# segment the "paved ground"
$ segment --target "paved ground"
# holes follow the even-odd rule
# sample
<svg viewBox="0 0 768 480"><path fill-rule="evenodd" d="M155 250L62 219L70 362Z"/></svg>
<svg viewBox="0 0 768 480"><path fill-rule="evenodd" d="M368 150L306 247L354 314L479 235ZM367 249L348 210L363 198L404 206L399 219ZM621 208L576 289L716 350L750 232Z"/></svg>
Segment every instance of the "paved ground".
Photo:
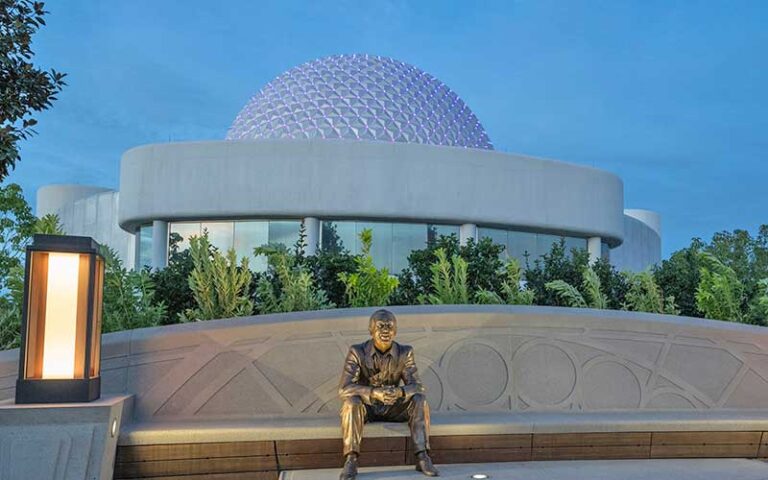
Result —
<svg viewBox="0 0 768 480"><path fill-rule="evenodd" d="M570 461L443 465L439 466L442 480L467 480L474 474L486 474L490 480L705 480L768 480L768 464L758 460L736 459L703 459L681 460L669 460ZM357 480L417 480L424 477L410 467L362 468ZM282 474L281 480L337 480L341 469L327 469L286 472Z"/></svg>

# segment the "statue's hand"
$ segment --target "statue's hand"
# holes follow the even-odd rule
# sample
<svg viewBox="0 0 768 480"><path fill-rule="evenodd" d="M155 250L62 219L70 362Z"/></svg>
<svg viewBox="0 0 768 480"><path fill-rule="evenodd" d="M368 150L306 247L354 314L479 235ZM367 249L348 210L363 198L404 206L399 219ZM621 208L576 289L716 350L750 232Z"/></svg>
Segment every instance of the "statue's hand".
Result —
<svg viewBox="0 0 768 480"><path fill-rule="evenodd" d="M371 395L372 399L386 405L391 405L395 403L402 393L401 389L398 387L388 386L386 387L377 387L373 388Z"/></svg>
<svg viewBox="0 0 768 480"><path fill-rule="evenodd" d="M375 401L382 403L387 404L387 388L383 387L373 387L371 394L371 398Z"/></svg>
<svg viewBox="0 0 768 480"><path fill-rule="evenodd" d="M394 386L390 386L385 388L385 399L384 403L388 405L392 405L400 398L402 394L402 390L398 387Z"/></svg>

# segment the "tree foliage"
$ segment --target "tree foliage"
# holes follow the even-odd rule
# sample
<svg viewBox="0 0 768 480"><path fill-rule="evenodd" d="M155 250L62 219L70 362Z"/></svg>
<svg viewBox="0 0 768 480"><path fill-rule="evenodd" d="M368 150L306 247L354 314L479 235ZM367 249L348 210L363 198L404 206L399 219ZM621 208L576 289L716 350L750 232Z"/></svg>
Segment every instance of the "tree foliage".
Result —
<svg viewBox="0 0 768 480"><path fill-rule="evenodd" d="M581 308L588 308L605 309L608 305L608 301L606 296L602 290L602 284L597 274L592 267L587 267L582 270L581 290L562 280L554 280L545 284L545 288L551 291L557 298L561 305L570 307Z"/></svg>
<svg viewBox="0 0 768 480"><path fill-rule="evenodd" d="M562 306L565 297L561 296L566 292L561 286L556 289L546 286L550 283L560 281L571 286L578 292L580 290L575 286L580 286L583 281L583 271L588 268L589 258L587 251L575 249L569 255L566 251L564 238L557 242L553 243L550 252L535 260L532 267L529 267L525 274L527 285L534 293L534 304L541 305ZM584 292L580 292L583 298Z"/></svg>
<svg viewBox="0 0 768 480"><path fill-rule="evenodd" d="M188 281L196 303L195 307L185 311L182 320L187 321L197 321L227 318L249 315L253 313L254 306L249 294L249 290L252 274L248 267L248 258L242 258L239 263L235 252L232 248L224 255L210 245L207 235L190 238L190 249L193 265Z"/></svg>
<svg viewBox="0 0 768 480"><path fill-rule="evenodd" d="M269 268L267 274L259 279L256 289L256 305L258 313L276 313L311 310L317 310L333 308L334 304L329 302L325 292L321 289L316 287L313 277L306 267L298 261L296 253L292 254L283 245L271 245L255 248L255 254L267 256Z"/></svg>
<svg viewBox="0 0 768 480"><path fill-rule="evenodd" d="M398 279L392 276L386 268L378 269L375 265L370 252L373 240L372 231L365 228L359 235L362 246L362 253L355 258L355 270L351 272L345 272L339 273L339 279L345 286L345 293L347 302L351 307L384 306L388 305L391 297L398 284Z"/></svg>
<svg viewBox="0 0 768 480"><path fill-rule="evenodd" d="M675 315L679 313L673 296L664 297L663 293L655 280L651 271L647 270L639 273L626 272L625 275L628 281L629 287L626 297L624 308L628 310L634 311L654 313L662 313Z"/></svg>
<svg viewBox="0 0 768 480"><path fill-rule="evenodd" d="M101 252L105 260L105 266L103 300L103 316L102 329L103 333L155 326L159 325L161 321L166 315L166 308L163 302L156 302L154 284L147 270L129 270L124 267L116 252L106 245L101 245Z"/></svg>
<svg viewBox="0 0 768 480"><path fill-rule="evenodd" d="M165 325L181 322L183 312L195 308L195 299L189 284L188 279L194 267L190 249L179 250L178 246L182 237L177 233L171 233L169 239L169 260L166 268L154 270L149 274L155 285L155 297L166 305L166 317L160 322Z"/></svg>
<svg viewBox="0 0 768 480"><path fill-rule="evenodd" d="M701 279L700 274L701 264L699 254L704 246L703 241L694 238L690 246L673 253L668 260L663 260L660 265L654 269L654 279L666 296L674 297L681 315L697 317L703 316L697 305L695 294Z"/></svg>
<svg viewBox="0 0 768 480"><path fill-rule="evenodd" d="M700 267L700 281L695 294L698 308L707 318L740 322L744 321L744 314L741 307L744 299L744 287L735 271L731 267L727 266L711 253L707 252L700 252Z"/></svg>
<svg viewBox="0 0 768 480"><path fill-rule="evenodd" d="M21 187L16 184L9 184L0 188L0 350L19 347L23 296L24 268L23 261L26 247L34 234L46 234L59 235L64 233L61 227L58 216L50 214L38 219L31 213L31 209L24 198Z"/></svg>
<svg viewBox="0 0 768 480"><path fill-rule="evenodd" d="M23 195L22 188L18 184L12 183L0 188L0 294L8 289L8 281L11 270L18 267L23 267L23 258L26 246L30 241L38 221L32 213L31 209Z"/></svg>
<svg viewBox="0 0 768 480"><path fill-rule="evenodd" d="M20 346L22 306L23 299L24 269L20 266L15 266L10 269L6 281L7 291L6 295L0 297L0 350L15 348Z"/></svg>
<svg viewBox="0 0 768 480"><path fill-rule="evenodd" d="M457 254L453 254L449 263L445 249L437 248L434 253L436 260L430 267L431 275L431 290L427 293L420 296L419 303L426 304L465 304L470 303L470 299L467 275L468 269L467 261Z"/></svg>
<svg viewBox="0 0 768 480"><path fill-rule="evenodd" d="M475 296L476 303L485 304L532 305L534 298L534 292L526 287L522 278L523 273L519 263L516 259L510 257L505 266L505 270L506 276L501 285L501 294L488 290L483 289L478 291Z"/></svg>
<svg viewBox="0 0 768 480"><path fill-rule="evenodd" d="M485 290L501 294L501 286L504 280L504 264L500 258L505 247L494 243L489 238L485 238L478 242L471 239L464 245L460 245L458 238L454 235L440 237L427 244L426 248L412 251L408 258L408 267L398 275L399 285L393 296L393 303L403 305L420 303L419 299L430 294L433 288L433 266L435 262L437 249L442 249L447 259L457 255L463 259L467 266L466 279L468 296L473 299L478 291Z"/></svg>
<svg viewBox="0 0 768 480"><path fill-rule="evenodd" d="M38 123L31 115L49 108L64 85L65 74L53 70L45 71L38 68L32 63L33 52L31 48L32 38L39 28L45 24L44 17L47 13L42 2L26 0L0 0L0 70L0 180L7 176L19 159L18 142L27 138L34 133L33 127Z"/></svg>

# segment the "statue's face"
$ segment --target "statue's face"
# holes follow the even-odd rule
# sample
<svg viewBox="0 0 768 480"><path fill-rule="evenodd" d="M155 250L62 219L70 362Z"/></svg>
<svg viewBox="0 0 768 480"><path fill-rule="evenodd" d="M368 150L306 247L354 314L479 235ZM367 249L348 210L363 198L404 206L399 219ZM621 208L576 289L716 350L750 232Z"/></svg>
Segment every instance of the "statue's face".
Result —
<svg viewBox="0 0 768 480"><path fill-rule="evenodd" d="M388 350L394 340L397 330L396 320L392 319L376 319L372 324L370 328L371 335L378 349Z"/></svg>

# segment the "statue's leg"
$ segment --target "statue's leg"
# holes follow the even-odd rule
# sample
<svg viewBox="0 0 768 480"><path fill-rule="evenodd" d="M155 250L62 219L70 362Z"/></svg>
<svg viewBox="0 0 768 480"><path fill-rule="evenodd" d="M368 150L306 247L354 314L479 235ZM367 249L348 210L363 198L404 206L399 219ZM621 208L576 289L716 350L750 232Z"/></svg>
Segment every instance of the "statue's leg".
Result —
<svg viewBox="0 0 768 480"><path fill-rule="evenodd" d="M340 411L344 453L345 456L351 453L359 454L366 414L366 408L359 396L352 396L344 400Z"/></svg>
<svg viewBox="0 0 768 480"><path fill-rule="evenodd" d="M430 410L426 398L423 394L414 394L408 402L407 408L409 425L413 444L414 452L424 452L429 451Z"/></svg>

